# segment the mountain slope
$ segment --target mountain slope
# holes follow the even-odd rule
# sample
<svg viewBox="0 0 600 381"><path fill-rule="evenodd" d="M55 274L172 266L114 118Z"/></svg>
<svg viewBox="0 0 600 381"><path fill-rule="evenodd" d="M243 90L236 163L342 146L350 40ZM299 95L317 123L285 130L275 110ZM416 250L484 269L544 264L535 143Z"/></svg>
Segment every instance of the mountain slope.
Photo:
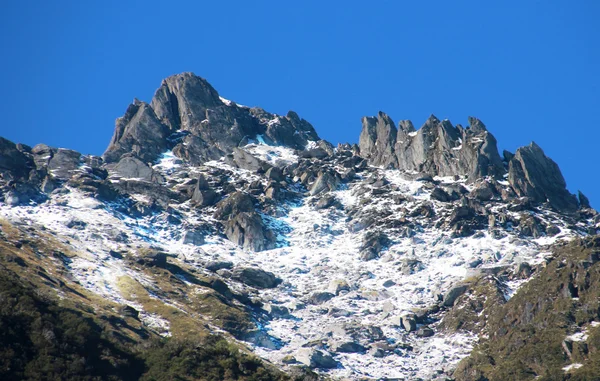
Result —
<svg viewBox="0 0 600 381"><path fill-rule="evenodd" d="M202 78L186 73L164 79L150 104L136 100L117 121L114 135L103 158L41 145L31 148L0 139L1 211L7 227L21 226L19 242L44 232L41 241L58 242L61 249L36 249L32 262L52 263L57 281L48 286L60 292L60 282L110 304L113 312L138 316L136 326L154 336L179 338L223 336L287 370L301 365L335 378L379 378L429 379L473 374L488 377L472 356L457 365L476 348L482 348L501 314L518 302L527 285L537 283L558 256L552 246L597 233L600 219L585 197L570 195L558 166L534 143L499 156L495 139L480 120L471 117L467 128L431 117L417 131L408 120L395 125L387 114L364 118L359 145L333 145L320 139L311 125L293 112L280 116L225 100ZM542 360L541 369L554 370L559 368Z"/></svg>

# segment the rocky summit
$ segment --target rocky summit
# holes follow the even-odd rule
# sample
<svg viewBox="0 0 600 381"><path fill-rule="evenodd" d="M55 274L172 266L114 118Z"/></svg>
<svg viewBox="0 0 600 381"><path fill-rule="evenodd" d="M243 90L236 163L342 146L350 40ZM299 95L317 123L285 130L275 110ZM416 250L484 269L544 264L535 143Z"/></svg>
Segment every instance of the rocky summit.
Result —
<svg viewBox="0 0 600 381"><path fill-rule="evenodd" d="M284 116L224 99L206 80L188 72L164 79L149 104L136 99L117 121L112 139L102 157L41 145L30 147L0 138L0 266L1 378L6 380L49 378L65 379L432 380L591 380L600 378L600 237L600 217L583 194L571 195L557 164L535 143L499 155L495 137L479 119L470 116L465 126L431 116L418 130L406 119L397 124L385 113L364 117L358 144L333 145L319 137L312 125L291 110Z"/></svg>

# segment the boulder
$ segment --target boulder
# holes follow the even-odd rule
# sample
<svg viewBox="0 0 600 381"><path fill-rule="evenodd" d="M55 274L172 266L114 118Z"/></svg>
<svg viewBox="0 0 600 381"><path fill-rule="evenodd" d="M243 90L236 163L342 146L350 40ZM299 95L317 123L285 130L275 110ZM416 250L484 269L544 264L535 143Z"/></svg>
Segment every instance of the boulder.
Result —
<svg viewBox="0 0 600 381"><path fill-rule="evenodd" d="M417 330L417 325L416 320L414 315L406 315L401 318L401 326L408 332L412 332Z"/></svg>
<svg viewBox="0 0 600 381"><path fill-rule="evenodd" d="M205 244L204 235L201 231L195 230L187 230L189 231L185 231L182 237L182 241L184 244L188 244L198 246Z"/></svg>
<svg viewBox="0 0 600 381"><path fill-rule="evenodd" d="M338 362L334 360L332 356L320 350L313 348L299 348L295 356L296 360L305 365L311 368L332 369L338 367Z"/></svg>
<svg viewBox="0 0 600 381"><path fill-rule="evenodd" d="M280 318L289 316L289 310L287 307L270 303L268 303L262 306L263 310L273 318Z"/></svg>
<svg viewBox="0 0 600 381"><path fill-rule="evenodd" d="M442 304L447 307L452 307L454 304L457 298L464 294L468 288L467 285L461 285L456 285L450 288L445 294L443 298Z"/></svg>
<svg viewBox="0 0 600 381"><path fill-rule="evenodd" d="M265 289L278 287L277 286L283 281L276 277L273 273L265 271L261 269L253 267L238 267L233 270L232 274L232 278L241 282L245 284L253 287Z"/></svg>
<svg viewBox="0 0 600 381"><path fill-rule="evenodd" d="M207 206L213 205L217 201L218 197L217 193L211 189L209 184L205 177L201 174L198 179L192 197L192 201L197 205L202 207Z"/></svg>
<svg viewBox="0 0 600 381"><path fill-rule="evenodd" d="M335 191L340 183L339 175L338 177L337 173L333 174L329 172L320 172L319 175L310 190L310 195L313 196L326 191Z"/></svg>
<svg viewBox="0 0 600 381"><path fill-rule="evenodd" d="M273 243L265 234L265 227L261 217L255 212L242 212L237 214L226 222L225 233L229 240L244 248L245 249L253 251L261 251L271 248Z"/></svg>
<svg viewBox="0 0 600 381"><path fill-rule="evenodd" d="M139 311L132 307L128 305L126 305L119 308L119 314L126 317L130 317L135 319L139 319Z"/></svg>
<svg viewBox="0 0 600 381"><path fill-rule="evenodd" d="M141 256L137 258L136 262L139 264L152 267L153 266L160 267L164 268L167 264L167 259L169 255L166 253L153 250L143 252Z"/></svg>
<svg viewBox="0 0 600 381"><path fill-rule="evenodd" d="M363 353L367 350L364 346L359 343L352 341L335 341L329 345L329 349L333 352L338 353Z"/></svg>
<svg viewBox="0 0 600 381"><path fill-rule="evenodd" d="M487 201L491 200L494 196L494 189L490 183L486 181L483 181L475 186L475 187L468 196L475 199L482 201Z"/></svg>
<svg viewBox="0 0 600 381"><path fill-rule="evenodd" d="M444 190L438 187L435 187L431 193L430 196L431 199L436 200L442 202L448 202L452 200L449 194Z"/></svg>
<svg viewBox="0 0 600 381"><path fill-rule="evenodd" d="M424 338L433 336L434 335L434 331L430 328L426 326L423 326L417 330L416 335L418 337Z"/></svg>
<svg viewBox="0 0 600 381"><path fill-rule="evenodd" d="M229 261L209 261L205 266L206 269L212 272L216 272L223 269L227 269L228 270L233 268L233 263Z"/></svg>
<svg viewBox="0 0 600 381"><path fill-rule="evenodd" d="M215 191L211 189L203 190L195 189L192 198L193 203L200 207L204 207L214 205L218 199L218 195Z"/></svg>
<svg viewBox="0 0 600 381"><path fill-rule="evenodd" d="M331 281L330 281L328 289L330 293L335 294L333 295L338 295L343 291L350 291L350 287L346 280L340 279L335 279Z"/></svg>
<svg viewBox="0 0 600 381"><path fill-rule="evenodd" d="M363 237L363 242L360 248L360 253L361 259L366 261L378 258L380 253L389 243L389 239L386 234L380 231L368 231Z"/></svg>
<svg viewBox="0 0 600 381"><path fill-rule="evenodd" d="M328 292L322 292L318 291L311 294L307 302L314 305L318 305L326 302L330 300L336 296L332 293Z"/></svg>
<svg viewBox="0 0 600 381"><path fill-rule="evenodd" d="M73 175L74 171L78 170L81 164L81 154L77 151L61 148L59 148L53 155L48 164L48 171L56 178L62 180L68 179Z"/></svg>
<svg viewBox="0 0 600 381"><path fill-rule="evenodd" d="M271 165L255 157L249 153L242 149L237 147L233 149L233 154L232 158L234 165L240 168L248 170L253 172L260 173L264 173L271 168Z"/></svg>
<svg viewBox="0 0 600 381"><path fill-rule="evenodd" d="M133 156L125 156L118 161L118 163L109 166L109 172L113 175L123 178L130 179L137 179L147 181L153 181L156 177L152 169L138 158Z"/></svg>
<svg viewBox="0 0 600 381"><path fill-rule="evenodd" d="M280 169L276 167L271 167L266 171L265 175L268 179L273 180L278 182L286 180L285 179L285 177L281 169Z"/></svg>
<svg viewBox="0 0 600 381"><path fill-rule="evenodd" d="M336 197L330 194L328 194L324 196L315 204L315 208L318 210L329 208L331 206L336 202Z"/></svg>

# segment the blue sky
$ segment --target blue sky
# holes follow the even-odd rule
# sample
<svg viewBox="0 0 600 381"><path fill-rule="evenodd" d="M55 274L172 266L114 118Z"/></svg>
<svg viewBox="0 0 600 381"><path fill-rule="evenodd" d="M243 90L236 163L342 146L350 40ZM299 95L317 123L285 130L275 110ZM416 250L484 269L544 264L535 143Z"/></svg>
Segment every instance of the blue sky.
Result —
<svg viewBox="0 0 600 381"><path fill-rule="evenodd" d="M596 114L600 108L600 2L594 0L568 1L314 1L212 1L54 1L4 1L0 7L0 75L2 79L0 136L31 145L42 143L101 155L111 138L115 119L122 115L134 97L149 101L163 77L187 70L206 78L226 98L281 114L293 109L314 125L322 137L332 142L356 142L360 132L360 117L384 111L396 121L410 118L417 127L431 114L465 125L469 114L481 118L499 141L499 149L513 150L534 140L560 165L571 191L582 190L596 207L600 201L598 143L600 136Z"/></svg>

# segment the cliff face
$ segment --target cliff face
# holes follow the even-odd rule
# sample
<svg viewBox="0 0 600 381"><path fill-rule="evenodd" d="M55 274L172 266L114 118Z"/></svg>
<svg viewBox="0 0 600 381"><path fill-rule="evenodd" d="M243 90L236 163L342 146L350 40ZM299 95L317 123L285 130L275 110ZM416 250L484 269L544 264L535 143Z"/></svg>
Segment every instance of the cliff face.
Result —
<svg viewBox="0 0 600 381"><path fill-rule="evenodd" d="M583 370L596 359L593 344L570 357L539 357L532 343L546 338L544 323L557 292L570 289L568 314L586 317L559 321L584 327L595 325L597 308L573 294L593 281L596 262L575 261L568 272L560 267L564 258L553 247L598 233L600 218L583 194L571 195L557 165L534 143L499 156L495 139L480 120L469 117L467 128L431 117L417 131L409 120L396 124L385 113L363 118L359 145L341 144L336 147L320 139L312 126L291 110L285 117L223 99L207 81L188 72L164 79L150 103L136 100L116 122L114 135L102 158L41 144L32 148L0 139L0 212L3 218L0 263L35 286L71 302L120 340L146 346L151 338L161 336L170 343L152 353L167 353L185 347L185 359L202 355L189 337L217 335L248 345L259 355L289 372L301 365L336 378L401 378L406 379L505 375L500 358L518 342L531 349L537 368L518 368L538 375L580 363ZM507 347L484 347L491 330L508 328L514 323L532 334L505 333ZM266 371L256 359L241 357L252 369L233 367L242 380ZM496 372L474 355L482 351L498 365ZM210 356L233 350L220 344ZM561 333L575 334L581 330L565 327ZM553 287L529 289L540 282ZM275 379L287 379L277 371L271 374ZM530 299L538 292L541 302Z"/></svg>

